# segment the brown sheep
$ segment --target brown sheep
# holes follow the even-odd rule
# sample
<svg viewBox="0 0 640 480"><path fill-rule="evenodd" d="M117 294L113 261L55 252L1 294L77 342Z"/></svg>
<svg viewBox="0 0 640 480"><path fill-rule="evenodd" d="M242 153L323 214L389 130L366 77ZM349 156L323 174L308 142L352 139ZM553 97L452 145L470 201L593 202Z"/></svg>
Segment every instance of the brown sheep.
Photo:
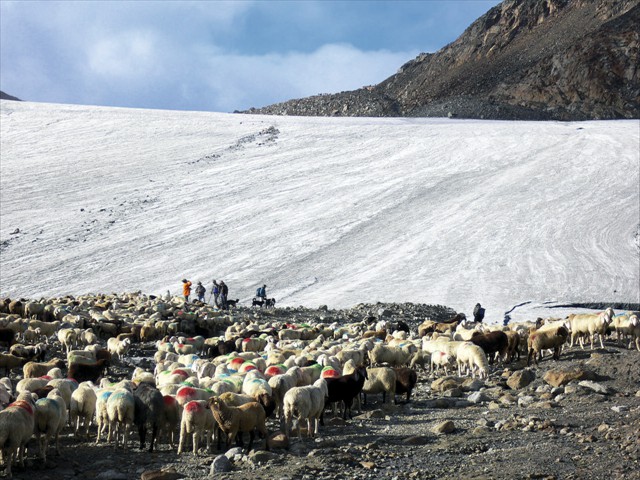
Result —
<svg viewBox="0 0 640 480"><path fill-rule="evenodd" d="M569 332L567 328L563 326L560 326L554 329L541 330L530 333L528 340L528 352L527 365L529 365L532 358L533 358L536 365L538 364L538 356L543 349L554 349L553 359L558 360L560 355L561 348L566 342L569 336Z"/></svg>
<svg viewBox="0 0 640 480"><path fill-rule="evenodd" d="M265 439L266 450L270 449L267 441L268 435L265 424L266 416L264 409L259 403L255 402L248 403L239 407L233 407L227 406L223 401L213 396L206 405L210 408L217 423L222 432L227 435L226 446L229 447L238 434L240 434L239 443L242 442L241 434L245 432L250 432L250 440L247 448L247 452L250 450L254 439L256 429Z"/></svg>

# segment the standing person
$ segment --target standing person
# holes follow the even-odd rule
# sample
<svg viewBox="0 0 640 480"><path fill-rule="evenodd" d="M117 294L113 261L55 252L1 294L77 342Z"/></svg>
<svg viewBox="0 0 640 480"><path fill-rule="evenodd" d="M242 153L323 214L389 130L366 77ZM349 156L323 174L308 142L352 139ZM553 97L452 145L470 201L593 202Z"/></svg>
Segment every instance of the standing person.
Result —
<svg viewBox="0 0 640 480"><path fill-rule="evenodd" d="M220 289L219 285L215 279L213 281L213 290L212 290L214 298L214 305L218 308L220 308L219 297L220 293Z"/></svg>
<svg viewBox="0 0 640 480"><path fill-rule="evenodd" d="M485 315L485 309L481 307L481 303L477 303L473 311L474 318L474 322L479 323L481 323Z"/></svg>
<svg viewBox="0 0 640 480"><path fill-rule="evenodd" d="M266 284L258 288L256 292L256 297L262 299L260 300L265 301L267 297L266 290Z"/></svg>
<svg viewBox="0 0 640 480"><path fill-rule="evenodd" d="M226 311L228 307L227 304L228 292L228 288L224 281L220 281L220 292L219 296L221 308Z"/></svg>
<svg viewBox="0 0 640 480"><path fill-rule="evenodd" d="M183 294L185 299L185 303L189 303L189 297L191 292L191 288L192 282L188 281L187 279L183 279L182 281L183 285Z"/></svg>
<svg viewBox="0 0 640 480"><path fill-rule="evenodd" d="M195 291L199 301L204 303L205 299L206 288L201 284L203 283L199 281L198 283Z"/></svg>

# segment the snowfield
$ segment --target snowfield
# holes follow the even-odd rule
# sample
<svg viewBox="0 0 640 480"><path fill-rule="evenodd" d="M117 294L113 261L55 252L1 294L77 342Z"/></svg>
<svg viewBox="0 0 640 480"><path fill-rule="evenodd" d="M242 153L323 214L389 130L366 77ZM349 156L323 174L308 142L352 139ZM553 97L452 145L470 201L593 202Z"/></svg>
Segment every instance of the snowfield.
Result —
<svg viewBox="0 0 640 480"><path fill-rule="evenodd" d="M541 317L549 305L573 302L640 302L640 125L638 121L520 122L435 119L308 118L109 108L2 101L0 105L0 182L0 295L30 297L138 290L150 293L180 292L182 277L202 281L209 289L213 278L227 282L231 297L247 302L263 282L280 305L348 307L361 302L407 302L443 304L469 314L477 301L484 304L489 322L501 321L505 312L522 303L511 314L513 319Z"/></svg>

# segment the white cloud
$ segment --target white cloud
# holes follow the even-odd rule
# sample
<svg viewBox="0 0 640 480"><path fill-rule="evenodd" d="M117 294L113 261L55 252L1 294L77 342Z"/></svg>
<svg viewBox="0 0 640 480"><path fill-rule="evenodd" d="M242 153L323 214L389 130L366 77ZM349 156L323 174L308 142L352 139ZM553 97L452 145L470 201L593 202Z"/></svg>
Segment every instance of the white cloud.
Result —
<svg viewBox="0 0 640 480"><path fill-rule="evenodd" d="M101 39L88 47L87 51L89 68L97 75L106 77L139 78L146 76L153 71L158 57L161 53L158 47L158 43L155 33L148 31L127 31Z"/></svg>

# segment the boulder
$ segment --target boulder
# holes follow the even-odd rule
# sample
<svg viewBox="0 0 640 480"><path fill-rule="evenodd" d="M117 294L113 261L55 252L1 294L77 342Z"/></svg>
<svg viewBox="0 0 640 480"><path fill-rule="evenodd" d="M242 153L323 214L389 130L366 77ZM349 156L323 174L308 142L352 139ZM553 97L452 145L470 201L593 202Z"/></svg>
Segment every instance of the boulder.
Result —
<svg viewBox="0 0 640 480"><path fill-rule="evenodd" d="M437 424L431 428L432 432L438 435L452 433L455 429L454 421L448 420Z"/></svg>
<svg viewBox="0 0 640 480"><path fill-rule="evenodd" d="M454 388L458 388L460 382L454 377L450 376L446 376L437 379L431 383L431 390L434 392L444 392Z"/></svg>
<svg viewBox="0 0 640 480"><path fill-rule="evenodd" d="M604 394L608 394L609 390L606 386L602 385L590 380L583 380L578 383L579 386L587 388L597 393Z"/></svg>
<svg viewBox="0 0 640 480"><path fill-rule="evenodd" d="M225 455L218 455L213 461L210 468L210 475L213 475L217 473L221 473L230 472L232 469L232 465L230 459Z"/></svg>
<svg viewBox="0 0 640 480"><path fill-rule="evenodd" d="M524 368L513 373L507 380L507 385L513 390L517 390L525 387L529 385L536 377L535 373L529 368Z"/></svg>
<svg viewBox="0 0 640 480"><path fill-rule="evenodd" d="M555 387L565 385L574 380L592 380L596 377L591 371L577 367L578 368L563 369L559 368L550 370L545 374L543 378L545 382Z"/></svg>

